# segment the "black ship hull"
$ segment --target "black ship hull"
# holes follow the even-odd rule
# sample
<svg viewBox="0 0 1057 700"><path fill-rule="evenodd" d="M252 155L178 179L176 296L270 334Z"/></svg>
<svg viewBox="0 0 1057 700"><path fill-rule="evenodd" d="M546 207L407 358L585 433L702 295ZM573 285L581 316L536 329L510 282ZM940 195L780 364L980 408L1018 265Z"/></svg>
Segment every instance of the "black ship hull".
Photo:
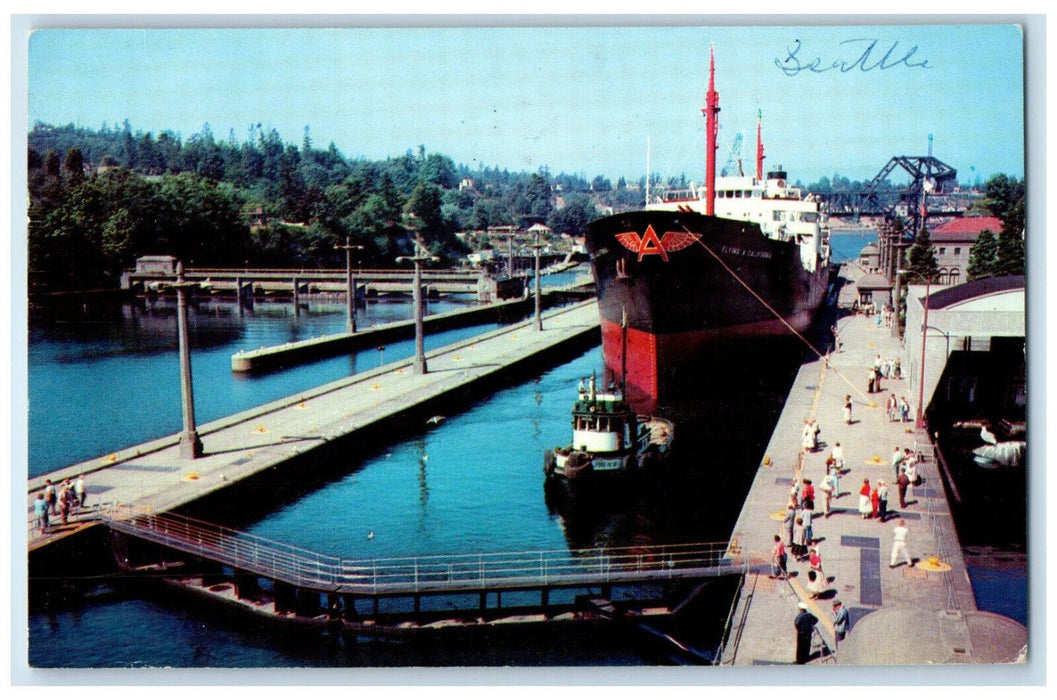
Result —
<svg viewBox="0 0 1057 700"><path fill-rule="evenodd" d="M586 241L598 294L606 368L614 380L626 384L627 397L637 410L650 410L667 395L685 371L717 354L760 345L762 341L791 336L808 328L825 294L829 269L816 255L814 272L805 269L796 240L778 241L765 236L756 224L690 212L638 211L606 217L590 223Z"/></svg>

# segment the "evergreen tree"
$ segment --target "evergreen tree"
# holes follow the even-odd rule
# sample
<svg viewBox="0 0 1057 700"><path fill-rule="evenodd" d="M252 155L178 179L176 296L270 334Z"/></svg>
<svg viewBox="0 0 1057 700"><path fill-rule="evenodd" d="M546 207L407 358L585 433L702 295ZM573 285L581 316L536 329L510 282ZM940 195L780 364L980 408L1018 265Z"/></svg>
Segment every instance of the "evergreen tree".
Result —
<svg viewBox="0 0 1057 700"><path fill-rule="evenodd" d="M997 239L992 231L986 229L979 234L970 251L970 256L966 279L971 280L985 278L995 275L995 269L997 261L998 245Z"/></svg>
<svg viewBox="0 0 1057 700"><path fill-rule="evenodd" d="M1009 177L1003 174L999 174L990 178L985 185L985 191L988 201L988 205L994 216L1005 221L1010 210L1018 201L1022 200L1025 194L1025 182Z"/></svg>
<svg viewBox="0 0 1057 700"><path fill-rule="evenodd" d="M445 223L442 216L441 205L441 190L437 186L425 181L420 181L413 191L405 207L406 211L417 219L420 225L419 230L427 244L431 244L440 240L445 232Z"/></svg>
<svg viewBox="0 0 1057 700"><path fill-rule="evenodd" d="M1010 231L1004 228L998 236L996 262L994 268L994 274L999 276L1014 275L1023 275L1025 271L1025 254L1023 237L1017 232Z"/></svg>
<svg viewBox="0 0 1057 700"><path fill-rule="evenodd" d="M918 274L923 278L930 280L935 280L939 268L931 243L930 233L926 227L922 227L918 233L913 244L907 251L907 269Z"/></svg>
<svg viewBox="0 0 1057 700"><path fill-rule="evenodd" d="M60 177L60 160L56 152L50 149L45 155L44 164L44 169L47 176L56 179Z"/></svg>
<svg viewBox="0 0 1057 700"><path fill-rule="evenodd" d="M67 153L64 163L64 167L68 175L70 184L75 185L80 184L84 179L84 162L82 153L79 148L71 148Z"/></svg>
<svg viewBox="0 0 1057 700"><path fill-rule="evenodd" d="M1026 229L1026 201L1023 196L1011 205L1002 219L1003 223L1003 229L1022 238Z"/></svg>
<svg viewBox="0 0 1057 700"><path fill-rule="evenodd" d="M582 194L574 194L569 196L565 207L554 211L548 219L548 226L558 233L567 233L574 236L582 235L586 228L587 223L597 218L598 214L590 198Z"/></svg>

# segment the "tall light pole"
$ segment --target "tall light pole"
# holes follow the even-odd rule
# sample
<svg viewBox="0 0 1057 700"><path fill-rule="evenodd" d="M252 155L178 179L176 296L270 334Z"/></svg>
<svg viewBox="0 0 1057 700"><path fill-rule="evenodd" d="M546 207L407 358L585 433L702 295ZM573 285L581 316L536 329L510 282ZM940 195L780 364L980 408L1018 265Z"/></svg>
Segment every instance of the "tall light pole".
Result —
<svg viewBox="0 0 1057 700"><path fill-rule="evenodd" d="M428 373L424 351L424 339L423 316L421 282L421 263L425 261L434 261L438 260L437 256L432 256L417 237L414 242L416 253L412 256L400 256L395 259L399 262L411 261L414 265L413 288L413 297L415 336L415 352L414 373L419 374Z"/></svg>
<svg viewBox="0 0 1057 700"><path fill-rule="evenodd" d="M535 242L533 246L535 255L535 326L537 331L542 331L541 310L541 291L540 268L540 255L541 247L539 230L535 235Z"/></svg>
<svg viewBox="0 0 1057 700"><path fill-rule="evenodd" d="M181 261L176 263L177 280L174 286L177 293L178 339L180 363L183 428L179 444L179 454L182 459L195 459L203 456L203 445L197 432L195 422L193 390L188 333L187 308L187 291L199 284L186 282L184 278L184 267Z"/></svg>
<svg viewBox="0 0 1057 700"><path fill-rule="evenodd" d="M902 228L898 232L894 230L890 232L890 250L889 255L894 257L887 269L894 272L894 286L892 302L893 313L892 332L892 338L899 338L900 332L899 312L901 305L900 301L902 292L901 278L903 257L902 253L904 246ZM886 275L892 273L886 271Z"/></svg>
<svg viewBox="0 0 1057 700"><path fill-rule="evenodd" d="M346 253L346 277L347 299L347 310L346 333L356 333L355 308L356 292L355 285L355 281L352 270L352 250L363 250L363 245L351 245L348 234L344 245L334 246L338 249L344 249Z"/></svg>
<svg viewBox="0 0 1057 700"><path fill-rule="evenodd" d="M928 325L928 320L930 293L930 279L914 271L908 270L898 270L896 274L913 274L925 282L926 288L923 306L922 333L921 344L921 356L919 374L919 391L917 415L915 425L919 430L924 428L924 376L926 353L926 344Z"/></svg>

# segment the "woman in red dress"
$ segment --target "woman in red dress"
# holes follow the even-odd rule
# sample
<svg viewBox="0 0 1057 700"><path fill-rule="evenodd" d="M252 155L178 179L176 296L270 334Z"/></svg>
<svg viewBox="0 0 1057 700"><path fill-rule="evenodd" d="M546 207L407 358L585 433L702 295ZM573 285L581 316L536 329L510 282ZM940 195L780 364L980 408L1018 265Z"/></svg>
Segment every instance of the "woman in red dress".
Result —
<svg viewBox="0 0 1057 700"><path fill-rule="evenodd" d="M864 479L862 488L860 489L859 496L859 510L862 519L870 518L871 508L871 491L870 484L868 479Z"/></svg>

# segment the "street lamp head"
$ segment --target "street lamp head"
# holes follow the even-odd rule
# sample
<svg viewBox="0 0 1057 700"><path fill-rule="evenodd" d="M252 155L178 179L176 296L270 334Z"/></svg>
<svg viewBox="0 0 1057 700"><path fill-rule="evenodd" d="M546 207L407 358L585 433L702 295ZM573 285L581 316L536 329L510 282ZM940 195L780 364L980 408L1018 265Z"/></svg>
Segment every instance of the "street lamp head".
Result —
<svg viewBox="0 0 1057 700"><path fill-rule="evenodd" d="M897 275L914 275L927 284L930 284L930 279L926 276L914 270L906 269L899 269L895 271Z"/></svg>

